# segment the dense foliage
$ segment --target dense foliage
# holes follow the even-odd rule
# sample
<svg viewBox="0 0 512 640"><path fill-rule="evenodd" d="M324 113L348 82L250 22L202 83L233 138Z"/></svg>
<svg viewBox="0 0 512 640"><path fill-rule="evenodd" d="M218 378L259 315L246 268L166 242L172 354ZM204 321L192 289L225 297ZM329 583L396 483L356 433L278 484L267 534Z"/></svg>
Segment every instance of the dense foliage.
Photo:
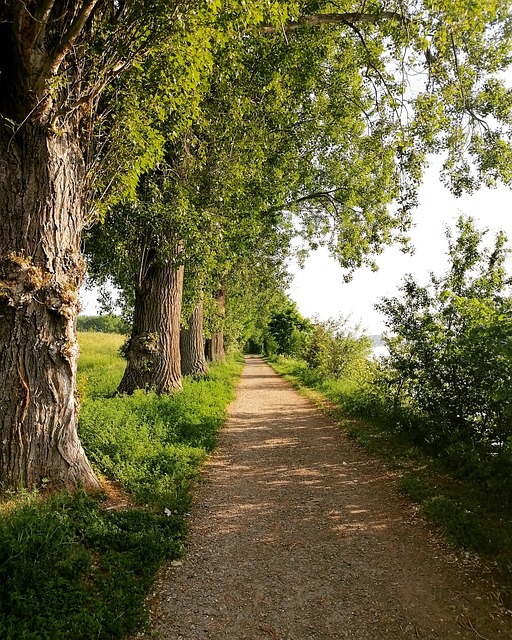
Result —
<svg viewBox="0 0 512 640"><path fill-rule="evenodd" d="M276 311L272 314L268 323L267 331L265 332L263 348L265 354L271 357L275 355L300 356L312 327L311 323L300 315L295 304L290 301L286 301L287 303L285 307L282 311Z"/></svg>
<svg viewBox="0 0 512 640"><path fill-rule="evenodd" d="M508 251L504 234L498 234L492 247L483 246L484 232L478 231L471 219L460 218L458 222L458 237L449 242L450 267L442 277L432 275L428 286L420 286L409 277L404 280L400 297L384 299L378 308L384 313L390 333L386 340L389 353L383 364L383 374L396 409L409 417L400 423L438 454L457 467L460 473L480 473L491 490L512 494L512 303L510 296L510 281L505 272L504 263Z"/></svg>

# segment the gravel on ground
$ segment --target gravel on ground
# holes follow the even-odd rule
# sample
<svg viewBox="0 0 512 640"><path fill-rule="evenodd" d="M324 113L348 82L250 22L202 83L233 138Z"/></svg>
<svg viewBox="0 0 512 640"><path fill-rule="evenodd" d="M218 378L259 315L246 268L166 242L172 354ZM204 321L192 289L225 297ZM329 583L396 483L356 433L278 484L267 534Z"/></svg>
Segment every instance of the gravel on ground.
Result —
<svg viewBox="0 0 512 640"><path fill-rule="evenodd" d="M329 419L277 375L260 357L248 357L228 422L220 434L219 447L206 466L196 488L187 555L162 570L148 605L151 610L151 626L138 640L316 640L354 638L360 640L401 639L446 640L469 639L512 640L512 616L501 605L489 572L476 558L451 548L421 517L416 506L397 491L395 475L365 453Z"/></svg>

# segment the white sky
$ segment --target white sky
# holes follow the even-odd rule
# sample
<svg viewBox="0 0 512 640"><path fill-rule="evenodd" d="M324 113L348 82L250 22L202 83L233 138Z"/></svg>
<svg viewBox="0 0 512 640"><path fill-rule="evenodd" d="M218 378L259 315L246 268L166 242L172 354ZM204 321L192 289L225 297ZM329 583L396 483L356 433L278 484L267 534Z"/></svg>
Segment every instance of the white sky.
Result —
<svg viewBox="0 0 512 640"><path fill-rule="evenodd" d="M404 275L410 272L419 284L427 284L430 271L440 275L445 271L447 264L446 258L447 244L445 233L445 224L453 229L460 212L475 217L479 228L489 228L488 236L493 237L499 229L505 230L512 244L512 189L501 187L493 190L482 189L474 194L455 198L442 184L439 178L439 163L435 162L427 172L419 194L420 205L413 214L414 225L410 234L415 251L414 255L403 254L397 247L389 247L376 259L380 270L374 273L368 268L358 269L350 283L343 283L343 271L325 249L319 249L308 258L302 270L295 262L291 267L294 279L289 292L303 316L311 318L316 315L323 320L341 315L350 317L349 324L354 325L358 323L371 334L381 333L384 329L383 317L373 308L381 296L395 295ZM511 263L508 272L512 272Z"/></svg>

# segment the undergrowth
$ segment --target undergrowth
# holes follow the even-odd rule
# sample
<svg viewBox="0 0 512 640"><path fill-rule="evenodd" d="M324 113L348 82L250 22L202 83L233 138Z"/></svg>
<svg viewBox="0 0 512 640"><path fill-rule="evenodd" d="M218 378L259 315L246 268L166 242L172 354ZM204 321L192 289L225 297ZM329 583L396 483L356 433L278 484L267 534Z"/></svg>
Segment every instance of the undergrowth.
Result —
<svg viewBox="0 0 512 640"><path fill-rule="evenodd" d="M309 369L303 361L281 357L269 363L284 377L322 409L338 421L341 427L367 451L380 458L390 467L398 472L400 489L421 505L422 510L428 519L443 529L452 543L462 548L483 555L496 569L497 580L502 584L502 596L508 607L512 607L512 523L509 506L498 496L494 495L473 478L443 464L443 460L430 455L428 449L415 439L413 433L394 428L388 409L373 393L371 386L356 384L351 380L326 379Z"/></svg>
<svg viewBox="0 0 512 640"><path fill-rule="evenodd" d="M213 365L207 378L200 381L185 381L182 393L166 397L140 392L130 397L111 397L122 375L124 363L117 353L122 336L103 334L81 334L82 355L79 364L79 383L82 393L79 432L88 456L99 475L122 486L128 502L114 505L106 501L106 495L90 496L82 491L45 496L34 490L5 494L0 504L0 639L8 640L116 640L134 632L145 619L145 596L161 563L178 557L182 553L186 536L185 517L191 503L190 488L200 465L215 445L217 431L225 419L225 411L241 369L241 361L233 361L226 365Z"/></svg>

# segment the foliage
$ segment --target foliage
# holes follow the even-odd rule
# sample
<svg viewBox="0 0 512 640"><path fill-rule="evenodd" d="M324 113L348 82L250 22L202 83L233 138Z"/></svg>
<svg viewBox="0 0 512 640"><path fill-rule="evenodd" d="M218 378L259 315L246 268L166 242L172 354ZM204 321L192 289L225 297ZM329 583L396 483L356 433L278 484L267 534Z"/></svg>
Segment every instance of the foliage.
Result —
<svg viewBox="0 0 512 640"><path fill-rule="evenodd" d="M321 377L338 379L345 378L350 378L356 381L361 381L367 378L367 369L369 365L372 345L372 339L365 335L361 335L358 327L351 329L346 318L341 318L314 322L312 331L303 352L303 356L309 367L317 371Z"/></svg>
<svg viewBox="0 0 512 640"><path fill-rule="evenodd" d="M383 246L404 239L427 151L450 149L446 172L456 189L475 187L479 177L469 179L457 161L462 146L481 160L480 169L493 180L511 178L503 162L490 155L490 145L509 135L511 98L496 79L485 85L486 77L507 65L510 46L508 19L502 3L486 2L483 7L449 3L405 6L398 2L383 14L378 2L365 5L364 17L339 20L334 28L295 28L297 17L313 12L344 15L352 3L251 3L244 5L245 18L234 7L215 4L183 16L187 37L178 27L148 59L147 69L140 64L129 78L129 106L145 104L140 126L151 129L159 151L153 151L154 166L139 170L129 198L107 213L108 224L90 235L89 248L96 278L114 276L129 298L138 274L145 273L150 260L167 260L171 243L184 242L183 258L206 292L216 290L227 272L235 269L241 254L250 255L256 241L275 233L285 246L293 232L302 236L312 247L325 242L342 265L351 270L373 259ZM152 137L132 131L133 144ZM175 93L166 84L170 79L183 90ZM151 88L142 96L132 92L141 86ZM470 43L462 25L472 26ZM414 87L405 85L408 77L415 77Z"/></svg>
<svg viewBox="0 0 512 640"><path fill-rule="evenodd" d="M221 372L216 367L202 382L185 380L183 392L172 396L159 396L150 392L137 391L131 396L118 396L111 398L95 397L85 402L80 413L79 432L89 457L97 469L109 477L116 478L141 503L158 503L162 509L167 508L173 511L182 500L198 467L215 445L217 431L225 419L225 407L232 398L232 391L229 382L234 373L233 367ZM101 425L96 421L101 416Z"/></svg>
<svg viewBox="0 0 512 640"><path fill-rule="evenodd" d="M55 493L48 497L26 493L6 493L0 505L0 638L7 640L117 640L133 633L146 617L145 598L162 560L178 558L183 549L185 536L185 515L190 506L190 487L199 465L215 444L215 434L225 417L225 406L233 396L233 387L241 368L240 362L213 366L208 380L186 383L182 394L166 398L140 393L133 397L109 397L122 376L123 362L116 352L123 337L118 334L86 333L79 336L82 352L79 362L79 376L85 395L80 416L80 433L89 457L94 460L96 471L121 484L127 493L125 503L113 509L104 503L105 496L91 497L80 491L75 494Z"/></svg>
<svg viewBox="0 0 512 640"><path fill-rule="evenodd" d="M77 331L82 332L90 332L113 333L126 334L128 331L127 322L122 318L113 314L106 314L108 315L87 316L79 315L77 319Z"/></svg>
<svg viewBox="0 0 512 640"><path fill-rule="evenodd" d="M268 330L268 323L273 313L290 303L284 293L288 280L287 274L280 258L274 258L264 250L259 252L256 260L251 256L240 257L236 264L227 277L227 284L228 292L224 327L225 343L229 346L236 346L239 350L246 349L250 344L249 353L265 353L264 344L268 344L269 337Z"/></svg>
<svg viewBox="0 0 512 640"><path fill-rule="evenodd" d="M289 301L288 305L281 311L273 313L268 324L268 337L265 344L265 352L267 356L280 355L286 355L294 357L299 356L308 334L311 329L311 323L306 319L301 316L296 307L295 303Z"/></svg>
<svg viewBox="0 0 512 640"><path fill-rule="evenodd" d="M450 266L443 278L432 275L429 286L421 287L409 277L404 280L401 298L385 298L378 307L385 315L390 334L386 339L390 357L385 358L383 374L394 399L394 406L407 418L401 420L402 428L409 428L435 452L457 469L460 474L477 474L491 492L512 496L512 302L509 296L509 282L504 271L504 261L508 252L504 235L499 233L492 247L482 247L484 232L477 231L472 220L460 217L458 223L458 236L454 241L449 237Z"/></svg>

